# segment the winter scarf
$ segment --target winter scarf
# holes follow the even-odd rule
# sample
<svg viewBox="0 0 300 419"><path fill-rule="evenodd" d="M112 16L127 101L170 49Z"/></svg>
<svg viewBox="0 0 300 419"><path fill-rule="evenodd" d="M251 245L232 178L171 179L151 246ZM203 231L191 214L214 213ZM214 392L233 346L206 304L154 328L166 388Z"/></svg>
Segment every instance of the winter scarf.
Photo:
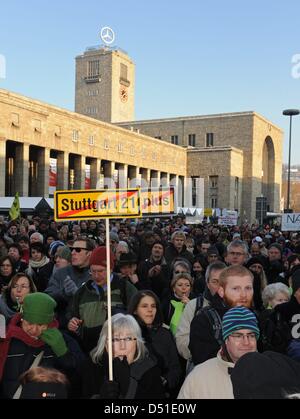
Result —
<svg viewBox="0 0 300 419"><path fill-rule="evenodd" d="M34 261L31 258L29 261L29 269L32 268L36 269L44 266L49 263L50 259L45 256L43 256L43 258L39 261L38 262Z"/></svg>
<svg viewBox="0 0 300 419"><path fill-rule="evenodd" d="M34 269L38 269L43 267L48 264L50 260L45 256L38 262L36 262L30 259L29 261L29 265L27 271L26 269L26 273L31 277L34 278L35 273L34 270Z"/></svg>
<svg viewBox="0 0 300 419"><path fill-rule="evenodd" d="M38 339L35 339L31 337L26 333L23 330L19 325L22 317L21 314L16 314L11 320L8 327L6 334L6 338L0 342L0 351L1 355L0 360L0 381L1 381L4 369L5 364L9 350L11 339L15 338L16 339L20 340L27 345L33 348L42 348L45 344L44 342ZM53 322L49 324L49 328L58 328L58 323L55 319Z"/></svg>

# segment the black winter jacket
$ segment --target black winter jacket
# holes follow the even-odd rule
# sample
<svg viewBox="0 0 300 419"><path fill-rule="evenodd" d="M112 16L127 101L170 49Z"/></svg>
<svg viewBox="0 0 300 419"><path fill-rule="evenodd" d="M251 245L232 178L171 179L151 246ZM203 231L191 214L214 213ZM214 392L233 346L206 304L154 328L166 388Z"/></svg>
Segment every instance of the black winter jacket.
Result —
<svg viewBox="0 0 300 419"><path fill-rule="evenodd" d="M198 315L195 316L191 323L190 336L189 348L192 355L192 360L195 365L202 363L212 358L216 357L217 353L220 348L219 344L215 337L215 333L209 320L206 314L201 310ZM215 309L222 320L223 316L229 308L219 296L218 293L212 298L211 307Z"/></svg>
<svg viewBox="0 0 300 419"><path fill-rule="evenodd" d="M145 361L138 361L130 365L130 372L131 376L136 376L135 372L138 372L140 366L139 364L147 363L144 373L137 380L137 386L134 399L163 399L165 395L160 376L160 371L153 360L145 358ZM103 359L103 364L94 364L90 358L83 365L81 377L81 393L83 398L89 399L96 395L99 398L103 398L102 393L103 387L108 379L108 362L105 356ZM141 366L145 368L145 365Z"/></svg>

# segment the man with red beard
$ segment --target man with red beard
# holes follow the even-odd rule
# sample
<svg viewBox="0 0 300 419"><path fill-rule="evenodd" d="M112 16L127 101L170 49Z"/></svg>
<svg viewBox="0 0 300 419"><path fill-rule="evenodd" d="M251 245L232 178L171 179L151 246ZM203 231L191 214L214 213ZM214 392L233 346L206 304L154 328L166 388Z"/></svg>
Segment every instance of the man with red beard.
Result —
<svg viewBox="0 0 300 419"><path fill-rule="evenodd" d="M202 363L216 356L219 349L222 344L222 339L221 326L223 316L228 309L239 306L243 306L251 309L253 302L253 276L251 272L243 266L235 265L227 268L222 271L219 279L220 287L213 298L210 306L201 310L197 316L193 320L191 324L189 348L192 356L192 360L195 365Z"/></svg>

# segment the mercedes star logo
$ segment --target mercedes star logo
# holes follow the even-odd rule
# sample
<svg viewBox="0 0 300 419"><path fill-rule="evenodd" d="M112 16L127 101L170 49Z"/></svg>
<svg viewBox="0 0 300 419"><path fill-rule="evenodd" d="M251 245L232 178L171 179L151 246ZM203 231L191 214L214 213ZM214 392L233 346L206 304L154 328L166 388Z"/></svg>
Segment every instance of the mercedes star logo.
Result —
<svg viewBox="0 0 300 419"><path fill-rule="evenodd" d="M101 31L101 35L100 35L102 40L105 44L110 45L114 42L115 38L115 35L113 30L109 27L103 27Z"/></svg>

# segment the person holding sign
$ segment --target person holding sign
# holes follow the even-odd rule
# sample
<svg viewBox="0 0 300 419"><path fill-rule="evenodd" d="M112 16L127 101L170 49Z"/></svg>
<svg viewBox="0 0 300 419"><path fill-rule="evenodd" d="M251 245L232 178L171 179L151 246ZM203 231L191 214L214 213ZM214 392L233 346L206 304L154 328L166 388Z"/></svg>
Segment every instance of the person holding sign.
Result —
<svg viewBox="0 0 300 419"><path fill-rule="evenodd" d="M130 315L125 315L120 313L112 316L112 338L113 360L113 381L108 381L108 322L106 321L104 325L96 348L92 351L90 359L83 365L81 377L82 391L82 397L87 398L110 399L163 399L165 396L163 387L160 376L160 370L157 366L155 361L150 357L143 340L140 327L134 318Z"/></svg>
<svg viewBox="0 0 300 419"><path fill-rule="evenodd" d="M68 324L68 329L79 336L80 342L84 351L88 352L96 346L102 327L107 318L107 268L106 247L101 246L93 250L90 259L90 273L91 277L75 294L67 312ZM114 255L110 251L110 259L111 273L110 271L111 287L112 315L120 312L125 313L128 305L131 298L137 291L133 284L124 278L120 278L117 274L113 273L114 267Z"/></svg>

